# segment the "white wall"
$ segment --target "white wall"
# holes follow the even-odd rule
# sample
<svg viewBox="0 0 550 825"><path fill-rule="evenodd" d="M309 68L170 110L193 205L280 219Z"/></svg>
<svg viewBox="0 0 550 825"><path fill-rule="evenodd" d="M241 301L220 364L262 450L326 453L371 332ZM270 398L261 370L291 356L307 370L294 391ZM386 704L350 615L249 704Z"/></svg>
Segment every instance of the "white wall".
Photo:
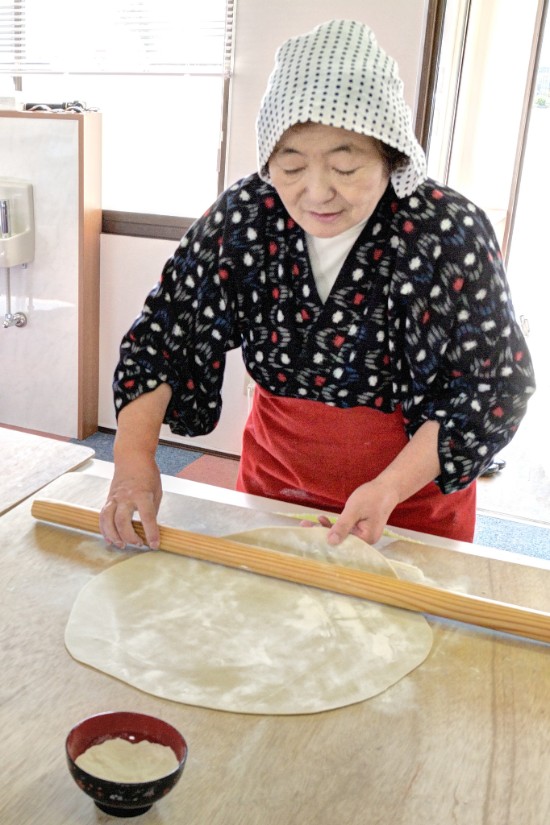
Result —
<svg viewBox="0 0 550 825"><path fill-rule="evenodd" d="M226 178L228 184L254 170L256 166L255 133L256 114L273 62L275 50L287 37L307 31L317 24L334 17L361 20L372 27L381 45L398 61L408 103L414 111L421 65L427 0L339 0L338 4L331 0L238 0L235 30L235 55L229 128ZM112 428L115 424L110 388L120 339L140 310L145 296L157 281L164 263L177 245L172 242L112 236L102 236L101 285L100 426ZM238 352L229 353L224 385L222 418L217 428L210 436L193 439L175 438L165 426L160 437L208 449L235 454L240 454L241 434L248 410L246 374Z"/></svg>

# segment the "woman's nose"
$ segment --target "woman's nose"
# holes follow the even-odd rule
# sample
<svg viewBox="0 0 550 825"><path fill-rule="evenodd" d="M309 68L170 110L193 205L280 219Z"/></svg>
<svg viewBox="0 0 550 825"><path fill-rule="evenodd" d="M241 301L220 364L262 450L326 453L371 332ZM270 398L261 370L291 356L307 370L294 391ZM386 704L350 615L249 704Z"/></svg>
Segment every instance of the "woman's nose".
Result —
<svg viewBox="0 0 550 825"><path fill-rule="evenodd" d="M329 175L320 171L312 172L307 176L306 183L306 187L307 193L311 201L315 203L324 203L331 200L334 196L335 190Z"/></svg>

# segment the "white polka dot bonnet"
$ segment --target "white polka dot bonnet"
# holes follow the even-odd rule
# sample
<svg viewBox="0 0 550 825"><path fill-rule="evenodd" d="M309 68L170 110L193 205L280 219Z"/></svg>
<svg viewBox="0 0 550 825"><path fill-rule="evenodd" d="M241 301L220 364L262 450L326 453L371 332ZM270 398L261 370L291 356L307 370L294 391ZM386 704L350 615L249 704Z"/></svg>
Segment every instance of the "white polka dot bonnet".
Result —
<svg viewBox="0 0 550 825"><path fill-rule="evenodd" d="M268 161L283 133L294 124L309 122L338 127L373 137L406 154L410 161L391 172L392 183L398 197L409 196L426 177L425 155L412 130L410 111L403 97L403 83L399 76L396 62L379 46L373 32L365 24L349 20L334 20L319 25L309 33L289 39L278 49L256 124L260 177L269 182Z"/></svg>

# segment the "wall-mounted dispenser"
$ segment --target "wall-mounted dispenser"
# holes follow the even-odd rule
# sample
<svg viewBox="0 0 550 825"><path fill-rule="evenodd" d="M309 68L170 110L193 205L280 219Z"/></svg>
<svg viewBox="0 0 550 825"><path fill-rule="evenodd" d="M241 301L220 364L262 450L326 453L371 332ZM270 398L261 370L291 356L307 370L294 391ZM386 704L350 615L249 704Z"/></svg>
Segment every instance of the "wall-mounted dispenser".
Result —
<svg viewBox="0 0 550 825"><path fill-rule="evenodd" d="M0 268L10 268L23 264L29 264L34 258L35 239L33 197L32 185L25 181L9 178L0 178Z"/></svg>
<svg viewBox="0 0 550 825"><path fill-rule="evenodd" d="M11 285L10 278L11 268L18 266L27 266L34 258L34 248L35 240L32 184L21 180L9 178L0 178L0 270L5 270L6 282L6 311L3 323L4 329L12 326L21 327L27 324L27 316L21 312L13 314L11 310Z"/></svg>

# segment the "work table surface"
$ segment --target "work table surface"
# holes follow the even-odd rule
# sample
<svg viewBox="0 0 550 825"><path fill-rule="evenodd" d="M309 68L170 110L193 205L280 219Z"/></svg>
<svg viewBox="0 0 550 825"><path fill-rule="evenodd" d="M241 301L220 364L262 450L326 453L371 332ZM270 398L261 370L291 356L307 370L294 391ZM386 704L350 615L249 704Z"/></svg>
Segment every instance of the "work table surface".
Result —
<svg viewBox="0 0 550 825"><path fill-rule="evenodd" d="M107 710L134 710L162 717L180 729L189 743L189 759L178 786L137 821L153 825L454 825L546 825L550 820L550 648L546 645L428 616L434 635L433 649L424 663L397 684L368 701L334 711L304 716L253 716L207 710L155 698L73 660L64 647L64 632L70 610L81 588L93 576L137 550L113 551L98 537L34 521L30 498L0 517L3 592L0 607L3 657L0 696L0 822L4 825L80 825L117 821L100 812L72 781L65 762L64 741L69 729L84 716ZM390 557L418 565L428 580L449 588L550 611L550 565L539 560L502 555L504 560L483 549L447 542L447 548L386 540L384 552ZM61 476L36 495L100 508L110 480L91 470ZM242 528L244 511L232 508L227 501L253 511L243 520L266 525L278 521L272 511L293 509L271 501L255 512L256 501L212 487L210 510L220 512L228 533ZM189 486L172 479L162 507L174 527L199 530L203 510L196 514Z"/></svg>
<svg viewBox="0 0 550 825"><path fill-rule="evenodd" d="M94 450L79 444L20 431L0 425L0 453L2 464L2 471L0 475L0 514L6 511L62 474L79 466L90 459L94 454Z"/></svg>

